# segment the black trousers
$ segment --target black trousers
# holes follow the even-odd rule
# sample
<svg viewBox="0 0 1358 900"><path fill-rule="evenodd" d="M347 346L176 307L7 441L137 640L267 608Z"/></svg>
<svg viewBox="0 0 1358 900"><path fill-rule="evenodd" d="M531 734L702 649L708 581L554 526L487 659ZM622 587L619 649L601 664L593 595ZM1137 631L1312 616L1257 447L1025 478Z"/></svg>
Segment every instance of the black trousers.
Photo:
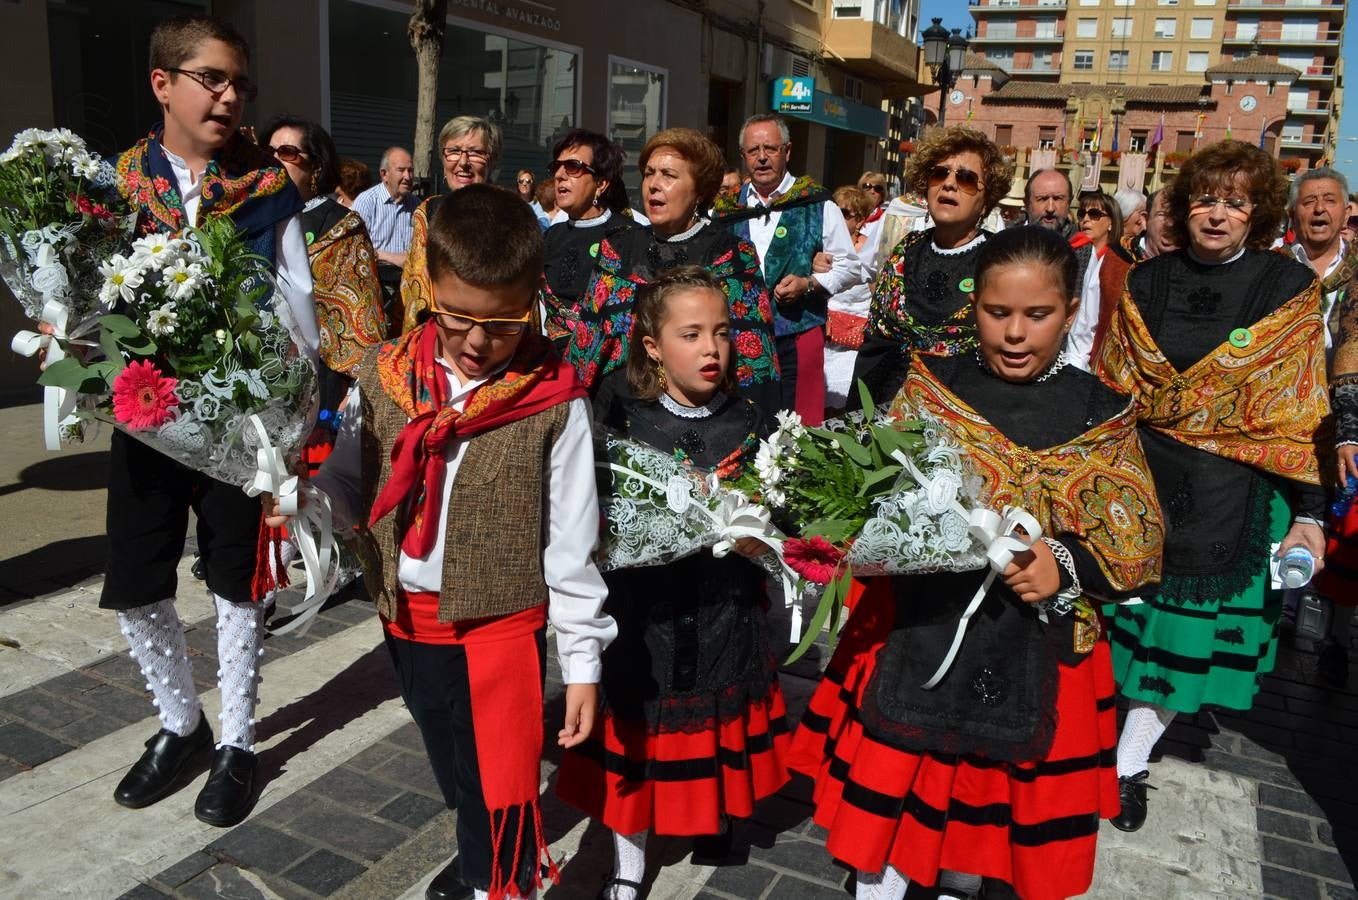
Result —
<svg viewBox="0 0 1358 900"><path fill-rule="evenodd" d="M199 551L205 567L207 586L213 593L235 603L251 603L250 588L255 569L261 512L260 499L248 497L242 489L198 473L116 429L111 438L106 522L109 556L100 603L102 609L129 610L173 597L177 588L177 567L184 550L190 508L196 513Z"/></svg>
<svg viewBox="0 0 1358 900"><path fill-rule="evenodd" d="M431 766L447 806L457 812L456 830L461 881L470 887L487 890L491 882L492 847L491 822L483 794L475 739L465 647L458 645L424 644L387 636L386 639L402 698L421 732ZM513 865L517 831L522 833L521 864L516 880L523 894L533 885L538 856L533 822L521 817L518 810L509 811L497 865L506 874ZM545 629L537 634L537 664L540 677L545 677ZM542 710L523 710L525 716L542 716Z"/></svg>

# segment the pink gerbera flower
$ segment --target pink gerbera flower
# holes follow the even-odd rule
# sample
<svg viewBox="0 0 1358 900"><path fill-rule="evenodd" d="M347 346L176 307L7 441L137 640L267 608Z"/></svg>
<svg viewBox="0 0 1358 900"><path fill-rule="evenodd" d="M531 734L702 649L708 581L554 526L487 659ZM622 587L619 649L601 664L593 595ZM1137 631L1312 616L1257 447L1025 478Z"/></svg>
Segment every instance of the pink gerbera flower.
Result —
<svg viewBox="0 0 1358 900"><path fill-rule="evenodd" d="M113 386L113 406L116 420L132 431L153 429L174 418L179 401L174 392L178 380L164 376L150 361L137 361L129 364L115 379Z"/></svg>
<svg viewBox="0 0 1358 900"><path fill-rule="evenodd" d="M834 577L846 553L818 535L805 540L795 538L787 540L784 545L784 559L788 566L809 581L820 584L828 584Z"/></svg>

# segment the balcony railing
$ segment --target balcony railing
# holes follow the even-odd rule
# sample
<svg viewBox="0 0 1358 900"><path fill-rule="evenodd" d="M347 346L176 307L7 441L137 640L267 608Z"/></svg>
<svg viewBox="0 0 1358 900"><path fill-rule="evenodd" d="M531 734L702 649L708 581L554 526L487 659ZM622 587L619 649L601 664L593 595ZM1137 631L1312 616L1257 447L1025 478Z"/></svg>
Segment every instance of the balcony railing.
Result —
<svg viewBox="0 0 1358 900"><path fill-rule="evenodd" d="M1059 74L1061 70L1059 65L1052 63L1033 62L1025 65L1012 64L1001 66L1011 73L1024 74Z"/></svg>
<svg viewBox="0 0 1358 900"><path fill-rule="evenodd" d="M1326 148L1326 143L1323 137L1317 137L1293 136L1283 135L1280 139L1280 145L1286 148L1309 150L1314 151L1322 151Z"/></svg>
<svg viewBox="0 0 1358 900"><path fill-rule="evenodd" d="M1337 36L1332 37L1328 36L1273 36L1267 37L1251 34L1247 36L1229 35L1223 38L1223 44L1237 44L1250 45L1257 39L1259 44L1265 46L1290 45L1297 45L1331 47L1339 47L1339 40Z"/></svg>
<svg viewBox="0 0 1358 900"><path fill-rule="evenodd" d="M1299 80L1334 80L1336 73L1336 66L1310 66L1300 72L1299 76Z"/></svg>
<svg viewBox="0 0 1358 900"><path fill-rule="evenodd" d="M1345 4L1340 0L1228 0L1227 9L1256 9L1286 11L1293 11L1301 9L1337 11L1343 13Z"/></svg>
<svg viewBox="0 0 1358 900"><path fill-rule="evenodd" d="M1330 107L1326 104L1316 106L1298 107L1288 107L1286 111L1288 116L1319 116L1328 117L1331 113Z"/></svg>
<svg viewBox="0 0 1358 900"><path fill-rule="evenodd" d="M974 36L969 40L973 43L988 44L1007 43L1046 43L1061 44L1065 38L1059 34L1024 34L1006 31L996 32L989 32Z"/></svg>
<svg viewBox="0 0 1358 900"><path fill-rule="evenodd" d="M1067 8L1066 0L1024 0L1020 2L1016 0L968 0L969 9L973 14L978 12L993 13L1031 12L1035 10L1048 10L1061 11Z"/></svg>

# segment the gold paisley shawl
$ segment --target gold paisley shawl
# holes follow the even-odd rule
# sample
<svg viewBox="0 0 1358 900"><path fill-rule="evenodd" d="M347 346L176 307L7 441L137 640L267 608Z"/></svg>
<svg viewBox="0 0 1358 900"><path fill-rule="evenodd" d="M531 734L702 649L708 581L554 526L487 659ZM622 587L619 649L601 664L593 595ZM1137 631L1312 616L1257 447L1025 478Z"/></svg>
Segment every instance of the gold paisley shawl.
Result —
<svg viewBox="0 0 1358 900"><path fill-rule="evenodd" d="M308 235L308 255L312 272L317 316L320 328L320 355L326 367L352 377L366 349L384 341L385 326L380 285L376 270L376 257L364 223L356 213L350 211L323 235Z"/></svg>
<svg viewBox="0 0 1358 900"><path fill-rule="evenodd" d="M1108 384L1135 396L1140 422L1181 443L1283 477L1310 484L1320 484L1320 471L1316 453L1317 437L1330 411L1318 280L1270 314L1249 327L1249 345L1240 349L1228 340L1182 373L1173 368L1152 338L1129 291L1125 288L1109 329L1097 371Z"/></svg>
<svg viewBox="0 0 1358 900"><path fill-rule="evenodd" d="M1136 407L1130 402L1121 414L1058 446L1036 450L1016 444L941 383L917 356L891 410L893 415L909 417L915 409L935 417L967 453L977 473L982 477L991 508L999 510L1008 505L1020 506L1035 517L1047 535L1071 534L1090 552L1114 589L1127 592L1160 580L1164 532L1162 516L1144 452L1136 431Z"/></svg>

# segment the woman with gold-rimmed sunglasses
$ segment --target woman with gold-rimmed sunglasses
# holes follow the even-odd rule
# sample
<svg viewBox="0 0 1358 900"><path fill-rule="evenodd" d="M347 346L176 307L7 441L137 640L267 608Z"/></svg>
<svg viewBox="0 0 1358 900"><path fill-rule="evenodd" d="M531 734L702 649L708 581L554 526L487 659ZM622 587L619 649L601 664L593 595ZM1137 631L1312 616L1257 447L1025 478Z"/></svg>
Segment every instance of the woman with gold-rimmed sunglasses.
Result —
<svg viewBox="0 0 1358 900"><path fill-rule="evenodd" d="M1123 831L1139 830L1147 815L1148 753L1177 713L1195 713L1205 705L1248 711L1275 659L1282 592L1270 589L1270 558L1299 547L1309 551L1317 571L1323 564L1326 494L1321 487L1316 441L1328 406L1319 284L1310 268L1269 248L1285 216L1288 181L1271 155L1245 142L1223 141L1191 156L1167 191L1176 251L1141 262L1130 271L1098 363L1101 377L1135 395L1141 436L1167 525L1162 584L1143 604L1107 608L1115 678L1130 706L1117 749L1121 812L1111 823Z"/></svg>
<svg viewBox="0 0 1358 900"><path fill-rule="evenodd" d="M448 191L455 191L471 184L488 183L494 178L501 150L501 133L497 125L487 119L475 116L458 116L446 123L439 134L438 147ZM423 201L412 216L412 240L402 275L401 294L404 311L402 329L409 332L432 306L432 288L427 271L426 244L429 220L444 195L438 194Z"/></svg>
<svg viewBox="0 0 1358 900"><path fill-rule="evenodd" d="M925 197L933 227L908 234L887 256L876 279L865 336L855 366L855 378L863 378L879 402L893 397L902 383L912 355L917 352L951 355L974 352L977 345L975 315L971 299L975 258L985 238L979 222L1009 191L1014 169L995 144L981 134L960 125L935 131L921 143L905 171L905 188Z"/></svg>
<svg viewBox="0 0 1358 900"><path fill-rule="evenodd" d="M864 239L858 246L860 261L869 273L869 277L875 277L877 272L876 263L882 249L880 245L889 197L886 177L882 172L866 171L858 179L857 188L865 193L871 199L873 207L860 225L860 231Z"/></svg>

